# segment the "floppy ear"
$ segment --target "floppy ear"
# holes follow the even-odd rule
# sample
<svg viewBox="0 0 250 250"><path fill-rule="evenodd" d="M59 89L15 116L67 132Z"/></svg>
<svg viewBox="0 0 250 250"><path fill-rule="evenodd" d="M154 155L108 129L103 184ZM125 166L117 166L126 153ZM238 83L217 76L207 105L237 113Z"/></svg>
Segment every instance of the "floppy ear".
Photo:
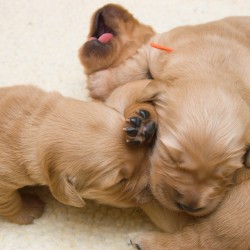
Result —
<svg viewBox="0 0 250 250"><path fill-rule="evenodd" d="M147 85L142 91L137 100L139 102L149 102L157 106L162 104L161 103L161 102L165 102L167 98L166 96L167 90L167 89L170 85L169 83L157 80L151 80Z"/></svg>
<svg viewBox="0 0 250 250"><path fill-rule="evenodd" d="M243 165L248 168L250 168L250 145L248 145L248 146L245 153L243 157Z"/></svg>
<svg viewBox="0 0 250 250"><path fill-rule="evenodd" d="M169 153L167 154L174 162L177 158L179 160L183 158L183 154L181 150L179 149L180 147L177 141L175 141L174 136L173 138L170 134L167 139L166 137L160 138L159 142L164 150L164 154Z"/></svg>
<svg viewBox="0 0 250 250"><path fill-rule="evenodd" d="M51 164L47 166L46 165L47 171L47 180L49 188L54 197L59 201L64 204L73 206L78 207L83 207L85 204L84 200L81 198L77 191L75 187L75 178L71 177L62 170L61 171L57 169L56 164Z"/></svg>

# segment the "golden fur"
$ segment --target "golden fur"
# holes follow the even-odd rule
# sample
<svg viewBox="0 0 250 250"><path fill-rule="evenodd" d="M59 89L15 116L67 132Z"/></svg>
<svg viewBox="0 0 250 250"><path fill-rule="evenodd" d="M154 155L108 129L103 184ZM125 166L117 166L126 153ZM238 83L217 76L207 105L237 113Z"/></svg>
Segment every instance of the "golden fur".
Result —
<svg viewBox="0 0 250 250"><path fill-rule="evenodd" d="M128 59L117 65L109 65L88 76L88 82L91 96L100 99L106 99L116 87L135 79L144 79L150 76L161 81L152 81L141 93L138 89L137 100L153 102L156 106L159 125L156 144L151 159L151 168L150 175L152 191L156 198L166 209L165 211L157 202L141 206L159 226L168 232L180 229L188 222L194 223L177 234L141 234L132 236L132 243L135 248L143 250L180 249L250 249L250 242L247 234L250 229L248 210L250 206L249 194L249 171L243 168L243 157L249 143L250 71L250 17L231 17L225 19L201 25L180 27L168 32L152 36L150 41L173 48L174 52L168 53L150 47L149 43L142 45L133 56L129 55ZM182 211L195 216L211 214L202 218L187 216ZM227 193L232 184L236 185L231 191ZM171 224L176 226L171 229L168 224L169 219ZM238 186L233 182L236 174ZM136 86L140 90L140 83Z"/></svg>
<svg viewBox="0 0 250 250"><path fill-rule="evenodd" d="M183 211L195 216L205 215L211 212L216 208L231 185L234 174L238 169L243 167L243 156L247 148L250 141L250 118L249 105L241 97L234 85L219 78L214 78L210 77L208 81L195 75L190 80L185 77L186 83L181 80L177 80L170 86L163 82L151 82L152 87L147 91L154 96L157 111L159 116L158 129L158 137L151 160L151 185L153 193L158 200L165 206L172 210ZM159 93L158 98L156 93Z"/></svg>
<svg viewBox="0 0 250 250"><path fill-rule="evenodd" d="M156 224L166 232L170 232L171 233L149 232L143 232L130 234L130 242L134 248L144 250L188 250L192 249L197 250L246 250L250 248L249 232L250 228L250 218L249 214L250 200L249 191L250 193L250 171L246 169L240 169L236 175L236 180L237 184L228 192L217 210L216 210L208 216L202 217L189 217L182 213L178 213L167 210L162 207L157 203L153 203L151 202L142 206L144 210Z"/></svg>
<svg viewBox="0 0 250 250"><path fill-rule="evenodd" d="M56 199L62 203L78 207L84 206L84 199L91 199L101 203L122 207L136 206L149 200L148 185L148 148L144 147L131 148L127 146L122 128L126 125L123 114L126 110L126 104L119 112L113 108L99 102L84 102L64 97L58 93L48 93L31 86L14 86L0 89L0 210L0 214L10 221L22 224L32 223L33 219L38 217L43 213L44 203L37 196L20 195L18 190L24 186L47 185ZM113 106L117 99L113 98Z"/></svg>

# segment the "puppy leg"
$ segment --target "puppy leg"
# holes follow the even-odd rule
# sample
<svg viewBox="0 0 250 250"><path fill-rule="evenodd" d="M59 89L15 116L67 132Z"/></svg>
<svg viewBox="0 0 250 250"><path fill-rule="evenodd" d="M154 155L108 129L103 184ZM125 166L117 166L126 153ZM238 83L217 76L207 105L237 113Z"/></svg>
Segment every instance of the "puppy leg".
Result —
<svg viewBox="0 0 250 250"><path fill-rule="evenodd" d="M157 123L157 114L155 109L153 105L149 103L135 103L137 104L133 104L126 109L125 110L124 114L126 119L126 123L124 129L124 130L126 134L126 140L128 144L132 145L136 145L153 143L155 135L156 135Z"/></svg>
<svg viewBox="0 0 250 250"><path fill-rule="evenodd" d="M185 228L182 232L178 232L173 234L154 232L138 233L130 234L129 239L130 237L130 243L135 249L140 250L162 250L166 249L171 250L191 250L189 249L196 250L224 250L231 249L221 243L220 240L213 237L209 234L211 228L208 223L207 225L199 224L201 225L190 226Z"/></svg>
<svg viewBox="0 0 250 250"><path fill-rule="evenodd" d="M18 191L19 190L4 190L0 191L0 215L1 215L10 221L19 224L31 224L35 218L39 218L42 214L44 210L44 202L40 200L37 196L25 194L21 196Z"/></svg>
<svg viewBox="0 0 250 250"><path fill-rule="evenodd" d="M112 91L119 86L132 81L144 79L150 79L149 72L149 68L147 60L147 45L141 47L134 56L115 67L110 68L98 71L88 76L87 82L89 93L92 98L102 100L106 100Z"/></svg>

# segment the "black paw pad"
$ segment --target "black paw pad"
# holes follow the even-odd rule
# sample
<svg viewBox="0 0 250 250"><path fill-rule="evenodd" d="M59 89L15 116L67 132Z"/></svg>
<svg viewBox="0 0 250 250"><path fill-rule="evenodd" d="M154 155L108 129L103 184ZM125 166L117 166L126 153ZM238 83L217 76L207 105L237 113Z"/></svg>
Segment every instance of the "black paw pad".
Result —
<svg viewBox="0 0 250 250"><path fill-rule="evenodd" d="M141 125L141 121L142 123L141 118L137 117L132 117L130 118L129 119L130 123L135 126L138 127L142 126Z"/></svg>
<svg viewBox="0 0 250 250"><path fill-rule="evenodd" d="M149 111L141 109L136 113L136 115L131 117L126 120L127 124L127 125L124 129L125 132L127 136L127 138L126 142L131 145L139 145L143 143L147 143L151 142L157 128L157 125L155 121L151 120L151 116Z"/></svg>
<svg viewBox="0 0 250 250"><path fill-rule="evenodd" d="M124 130L127 134L128 135L132 137L135 137L138 133L138 128L134 127L128 127L124 128Z"/></svg>
<svg viewBox="0 0 250 250"><path fill-rule="evenodd" d="M139 110L138 115L139 113L139 117L140 115L142 119L149 119L150 117L150 113L146 110Z"/></svg>
<svg viewBox="0 0 250 250"><path fill-rule="evenodd" d="M135 244L136 249L138 250L142 250L140 246L137 244Z"/></svg>

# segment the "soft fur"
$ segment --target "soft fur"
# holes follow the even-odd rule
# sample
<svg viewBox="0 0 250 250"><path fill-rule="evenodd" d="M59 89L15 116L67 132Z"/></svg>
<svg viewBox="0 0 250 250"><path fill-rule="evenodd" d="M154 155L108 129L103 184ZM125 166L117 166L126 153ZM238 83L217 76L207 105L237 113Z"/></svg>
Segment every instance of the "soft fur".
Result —
<svg viewBox="0 0 250 250"><path fill-rule="evenodd" d="M151 82L152 88L148 89L149 95L153 95L159 117L158 130L158 139L155 145L154 152L151 158L151 186L154 195L163 205L172 210L183 211L195 216L205 215L213 211L221 201L230 186L231 186L234 174L238 169L243 167L243 156L247 148L250 141L250 112L248 103L244 101L234 85L217 77L211 77L207 80L196 75L192 77L174 81L173 85L168 85L164 82Z"/></svg>
<svg viewBox="0 0 250 250"><path fill-rule="evenodd" d="M133 237L132 244L139 249L249 249L250 243L247 234L250 228L248 212L249 204L248 193L249 171L243 169L243 157L250 140L249 120L250 94L250 17L232 17L202 25L180 27L166 33L154 35L150 41L173 48L173 53L168 53L151 47L149 43L142 45L134 55L118 65L109 65L96 73L89 75L89 88L92 96L101 99L107 98L112 90L120 85L133 80L146 78L150 76L161 81L152 81L138 96L137 100L150 101L155 104L159 118L159 127L156 144L151 159L151 184L153 193L163 206L173 211L184 211L193 216L212 214L177 234L169 235L143 234ZM240 176L243 172L244 179L238 178L239 185L226 195L229 188L234 182L235 173ZM243 225L237 230L238 221ZM189 216L190 221L194 220Z"/></svg>
<svg viewBox="0 0 250 250"><path fill-rule="evenodd" d="M16 86L0 89L0 201L0 215L15 223L24 224L32 223L33 219L38 217L43 213L44 204L38 197L20 194L19 189L25 186L42 185L47 185L56 199L62 203L78 207L85 206L84 198L95 200L100 203L108 204L120 207L136 206L149 200L150 196L148 192L148 147L131 148L127 146L124 134L122 130L126 123L123 113L132 112L128 104L128 111L124 102L120 113L113 107L109 107L105 104L97 102L84 102L64 97L58 93L48 93L31 86ZM117 100L113 97L114 106Z"/></svg>
<svg viewBox="0 0 250 250"><path fill-rule="evenodd" d="M130 242L133 247L139 250L163 250L167 249L172 250L188 250L192 249L197 250L248 250L250 247L249 233L250 229L250 218L249 214L250 200L249 194L250 190L250 171L246 169L240 169L235 176L236 185L228 192L217 210L216 210L208 216L202 217L188 217L181 213L175 213L162 208L159 204L151 202L143 206L145 210L150 216L153 221L165 231L171 233L150 232L136 233L130 234ZM190 224L181 230L180 229L187 224ZM176 231L175 234L171 232Z"/></svg>

